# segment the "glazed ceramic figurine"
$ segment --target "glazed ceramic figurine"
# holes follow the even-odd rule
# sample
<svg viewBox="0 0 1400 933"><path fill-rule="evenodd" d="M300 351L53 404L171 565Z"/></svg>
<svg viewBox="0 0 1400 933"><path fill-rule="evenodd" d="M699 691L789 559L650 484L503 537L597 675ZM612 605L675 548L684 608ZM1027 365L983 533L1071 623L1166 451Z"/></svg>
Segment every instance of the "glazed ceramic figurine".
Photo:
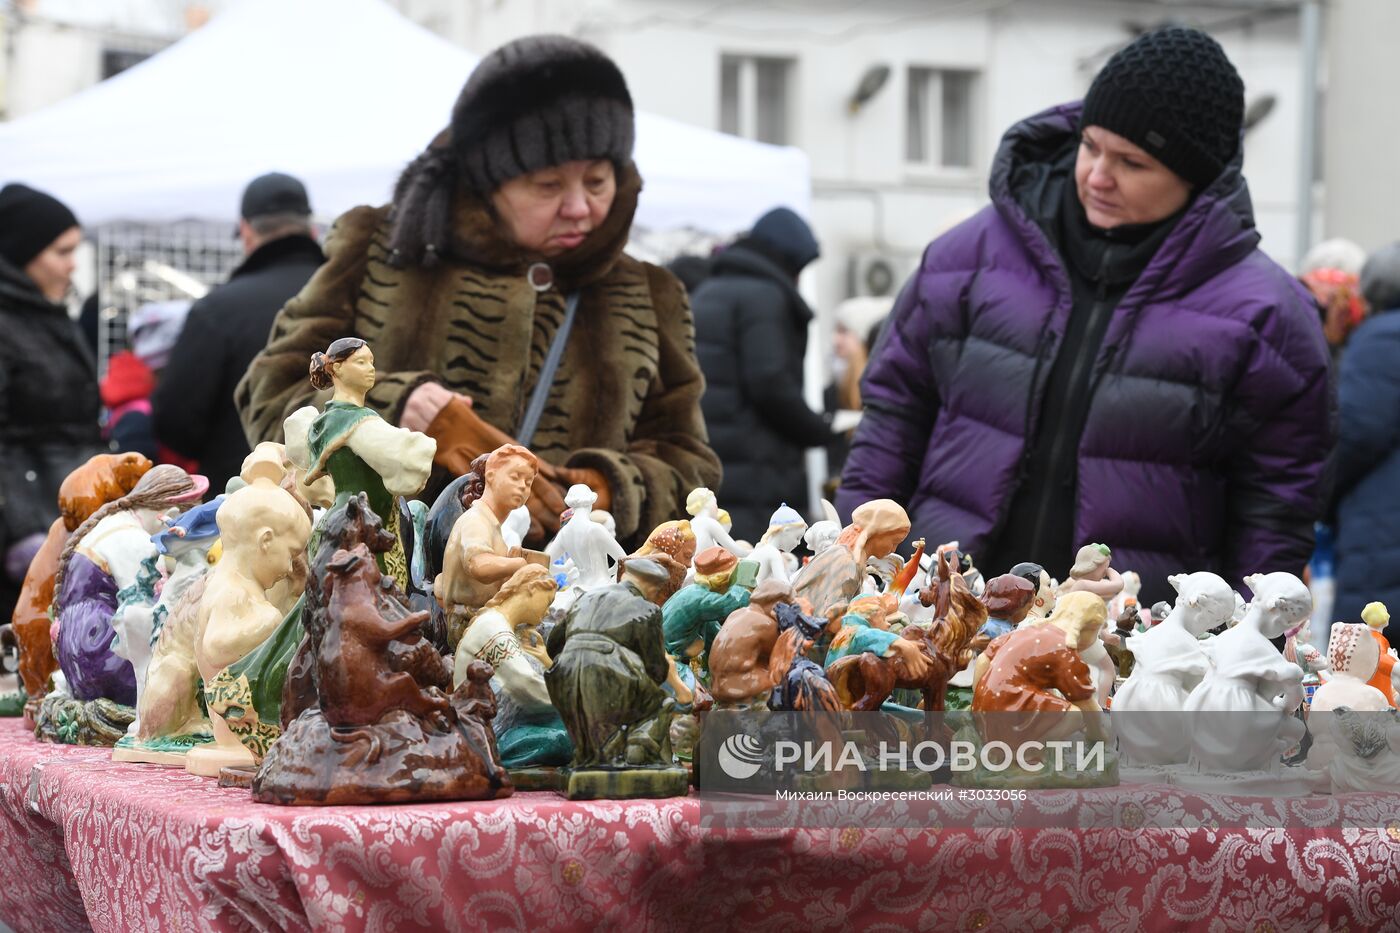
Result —
<svg viewBox="0 0 1400 933"><path fill-rule="evenodd" d="M823 519L809 526L803 537L803 541L814 558L835 544L843 529L839 522Z"/></svg>
<svg viewBox="0 0 1400 933"><path fill-rule="evenodd" d="M770 656L770 674L774 687L769 699L769 709L780 712L819 711L833 712L842 709L841 702L821 665L806 656L818 640L830 633L831 624L804 614L795 603L777 602L773 607L778 629L778 636Z"/></svg>
<svg viewBox="0 0 1400 933"><path fill-rule="evenodd" d="M1286 660L1298 665L1304 672L1303 682L1305 697L1301 708L1301 715L1305 720L1310 708L1312 695L1322 681L1322 674L1329 670L1329 663L1325 654L1317 649L1311 642L1311 618L1288 631L1285 635L1283 654Z"/></svg>
<svg viewBox="0 0 1400 933"><path fill-rule="evenodd" d="M60 558L69 536L103 505L127 495L153 464L143 456L134 452L121 454L98 454L68 475L61 484L58 497L59 517L50 526L44 542L32 560L26 573L12 617L12 631L17 643L19 672L27 698L25 705L26 726L33 727L40 700L49 690L49 678L58 669L51 632L50 610L54 599L54 585Z"/></svg>
<svg viewBox="0 0 1400 933"><path fill-rule="evenodd" d="M1119 593L1109 600L1108 612L1110 621L1115 620L1122 616L1128 605L1137 606L1141 585L1140 575L1133 571L1126 571L1121 574L1123 585Z"/></svg>
<svg viewBox="0 0 1400 933"><path fill-rule="evenodd" d="M722 624L731 612L748 604L752 588L735 581L735 574L740 562L732 553L721 547L713 547L696 555L694 563L696 574L695 582L686 586L666 601L662 608L663 631L668 654L683 666L707 653Z"/></svg>
<svg viewBox="0 0 1400 933"><path fill-rule="evenodd" d="M1234 605L1234 593L1224 579L1208 571L1170 576L1167 580L1178 593L1175 607L1159 625L1127 639L1124 648L1134 656L1133 673L1118 688L1113 700L1114 730L1118 737L1124 765L1157 766L1186 764L1191 750L1187 719L1181 712L1190 694L1208 673L1211 663L1199 636L1228 621Z"/></svg>
<svg viewBox="0 0 1400 933"><path fill-rule="evenodd" d="M738 557L745 557L746 551L735 543L720 520L720 512L715 495L709 488L699 487L691 491L686 500L686 511L691 516L690 525L695 536L697 553L703 552L714 546L721 546Z"/></svg>
<svg viewBox="0 0 1400 933"><path fill-rule="evenodd" d="M523 645L519 633L536 627L548 609L557 588L547 568L528 564L515 573L473 618L456 648L453 683L459 687L468 680L470 665L477 660L489 662L494 670L498 708L494 724L501 760L506 767L513 769L537 765L561 766L569 762L573 751L567 731L551 701L543 673L553 663L541 645Z"/></svg>
<svg viewBox="0 0 1400 933"><path fill-rule="evenodd" d="M324 353L315 353L310 363L310 381L318 390L333 389L333 395L320 413L308 406L293 413L284 424L288 456L303 471L308 485L328 476L333 480L336 494L334 505L340 507L351 494L366 492L370 506L393 534L399 538L396 496L412 496L421 491L430 473L437 442L426 435L393 426L366 405L366 396L376 382L374 355L365 341L350 336L333 341ZM402 588L408 586L408 564L401 546L377 557L385 571L394 576Z"/></svg>
<svg viewBox="0 0 1400 933"><path fill-rule="evenodd" d="M444 554L443 567L434 584L434 595L447 614L450 640L454 645L474 616L497 592L511 576L529 563L536 563L547 567L549 560L545 555L507 547L501 532L501 525L511 513L527 501L537 470L537 460L528 450L517 445L504 445L490 454L485 465L484 492L455 523Z"/></svg>
<svg viewBox="0 0 1400 933"><path fill-rule="evenodd" d="M989 581L982 596L983 601L987 606L988 618L976 635L986 640L981 645L973 643L973 650L979 652L992 640L1017 628L1031 612L1036 598L1037 587L1024 577L1014 574L1004 574Z"/></svg>
<svg viewBox="0 0 1400 933"><path fill-rule="evenodd" d="M655 592L658 605L663 604L684 585L696 553L696 539L689 522L685 520L664 522L654 529L640 548L627 558L646 558L654 561L668 571L668 582Z"/></svg>
<svg viewBox="0 0 1400 933"><path fill-rule="evenodd" d="M1067 580L1059 586L1058 598L1072 592L1091 592L1103 598L1107 604L1117 597L1123 588L1123 578L1110 566L1111 551L1105 544L1091 544L1080 548ZM1101 630L1101 641L1086 648L1083 656L1091 671L1100 705L1105 705L1113 691L1117 670L1103 643L1104 637L1112 637L1116 642L1116 636Z"/></svg>
<svg viewBox="0 0 1400 933"><path fill-rule="evenodd" d="M975 633L987 621L986 605L972 593L963 576L955 570L957 552L940 550L936 556L939 577L930 601L936 616L931 625L910 624L898 632L898 641L911 643L917 648L917 657L908 653L903 644L893 645L880 633L877 625L844 637L845 618L831 646L840 656L833 661L828 653L827 675L844 708L860 711L880 710L896 688L921 692L926 730L932 740L939 725L937 715L945 710L947 684L960 669L958 663ZM892 598L894 594L883 594L882 601ZM893 600L880 609L888 610Z"/></svg>
<svg viewBox="0 0 1400 933"><path fill-rule="evenodd" d="M313 583L324 599L307 607L307 633L315 639L317 703L301 712L270 750L252 781L254 799L266 803L333 805L500 798L514 792L508 773L501 764L490 724L496 704L489 683L494 671L486 661L467 664L463 683L449 696L439 686L446 671L441 657L419 634L428 612L409 612L393 578L380 572L374 553L361 542L349 550L337 550Z"/></svg>
<svg viewBox="0 0 1400 933"><path fill-rule="evenodd" d="M654 561L635 557L624 562L623 582L586 593L573 604L564 620L550 631L546 646L553 663L544 676L550 697L562 716L575 748L566 793L572 799L682 796L688 792L688 772L673 764L669 734L676 700L661 687L671 672L661 630L661 609L655 604L655 591L669 582L669 572Z"/></svg>
<svg viewBox="0 0 1400 933"><path fill-rule="evenodd" d="M1173 777L1174 782L1197 787L1228 786L1242 793L1256 779L1276 795L1307 792L1311 786L1299 769L1282 769L1281 755L1301 740L1305 726L1293 715L1303 700L1302 669L1284 659L1270 641L1308 617L1312 610L1311 591L1296 577L1285 572L1249 576L1244 581L1255 595L1244 618L1237 625L1203 644L1214 665L1184 702L1191 734L1191 758L1200 774Z"/></svg>
<svg viewBox="0 0 1400 933"><path fill-rule="evenodd" d="M801 515L784 503L771 517L769 526L748 558L758 565L757 584L769 579L775 579L785 584L790 581L788 562L792 550L801 542L808 527Z"/></svg>
<svg viewBox="0 0 1400 933"><path fill-rule="evenodd" d="M1308 769L1327 772L1332 792L1364 791L1394 793L1400 789L1400 727L1391 706L1381 691L1368 683L1380 658L1380 651L1367 625L1337 622L1332 626L1328 654L1333 676L1313 695L1311 723L1314 740L1306 761Z"/></svg>
<svg viewBox="0 0 1400 933"><path fill-rule="evenodd" d="M801 569L793 581L794 591L798 599L805 599L817 616L827 618L837 612L860 592L870 557L880 558L892 553L909 534L910 522L904 509L892 500L881 499L864 503L853 511L851 524L844 529L835 544L824 551Z"/></svg>
<svg viewBox="0 0 1400 933"><path fill-rule="evenodd" d="M775 604L792 602L791 585L770 577L754 589L747 606L734 610L724 621L713 641L708 654L711 677L710 691L714 696L716 710L734 709L741 710L766 708L775 682L770 667L771 655L779 634Z"/></svg>
<svg viewBox="0 0 1400 933"><path fill-rule="evenodd" d="M222 494L210 502L196 506L170 522L167 528L152 537L157 556L162 561L161 574L163 580L158 597L153 604L131 602L118 609L113 621L118 636L113 644L114 652L132 662L136 679L137 717L127 731L133 739L140 730L139 715L144 687L155 644L171 611L188 588L210 570L209 552L219 538L215 515L225 498Z"/></svg>
<svg viewBox="0 0 1400 933"><path fill-rule="evenodd" d="M1086 742L1102 741L1111 748L1111 735L1097 700L1089 670L1082 658L1082 651L1097 639L1107 616L1106 603L1096 593L1074 590L1061 596L1051 617L1043 624L1017 629L994 640L977 660L972 711L977 734L983 743L1005 742L1017 757L1042 768L1023 768L1017 759L1003 772L955 773L957 783L1045 787L1105 786L1117 783L1116 757L1106 750L1103 769L1077 770L1075 761L1065 760L1065 770L1056 770L1056 762L1044 752L1046 742L1069 740L1082 733Z"/></svg>
<svg viewBox="0 0 1400 933"><path fill-rule="evenodd" d="M276 723L261 723L254 707L247 677L231 677L228 669L263 643L283 623L284 611L269 600L268 590L294 571L296 557L305 551L312 527L305 507L280 485L288 473L276 445L261 445L244 462L241 478L248 484L227 497L217 514L223 556L208 578L198 613L194 655L204 689L214 743L190 749L185 762L188 772L216 778L223 767L257 764L259 743L277 737Z"/></svg>
<svg viewBox="0 0 1400 933"><path fill-rule="evenodd" d="M1391 653L1390 644L1383 633L1390 619L1386 606L1379 602L1371 602L1362 610L1362 620L1369 627L1372 638L1377 642L1379 653L1377 668L1368 682L1385 696L1392 707L1396 705L1395 691L1392 678L1396 667L1396 658Z"/></svg>
<svg viewBox="0 0 1400 933"><path fill-rule="evenodd" d="M40 737L53 741L71 741L66 728L60 737L60 724L87 723L78 727L78 743L113 745L135 717L136 685L132 663L113 652L113 617L119 607L119 592L139 588L144 563L156 553L150 537L162 529L165 515L201 497L209 485L203 476L191 476L178 467L163 464L145 473L128 495L100 507L72 534L64 548L55 582L56 650L73 702L109 700L126 708L118 735L111 735L107 728L115 724L106 713L87 720L64 699L56 696L42 704L37 722Z"/></svg>
<svg viewBox="0 0 1400 933"><path fill-rule="evenodd" d="M1031 625L1048 618L1055 606L1057 585L1041 565L1033 562L1022 562L1012 567L1009 572L1027 579L1036 589L1036 594L1026 618L1019 624L1022 626Z"/></svg>
<svg viewBox="0 0 1400 933"><path fill-rule="evenodd" d="M616 580L615 571L609 565L610 559L614 566L625 557L626 553L604 526L593 520L592 509L598 498L595 491L583 484L575 484L566 492L565 503L573 512L544 551L552 561L565 556L578 572L572 585L583 592L610 584Z"/></svg>

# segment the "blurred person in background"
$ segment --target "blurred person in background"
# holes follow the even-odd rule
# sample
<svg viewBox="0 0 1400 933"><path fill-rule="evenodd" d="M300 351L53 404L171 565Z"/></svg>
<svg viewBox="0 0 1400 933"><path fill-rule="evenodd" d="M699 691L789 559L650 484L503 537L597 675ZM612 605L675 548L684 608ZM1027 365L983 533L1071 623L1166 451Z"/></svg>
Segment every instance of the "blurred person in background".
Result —
<svg viewBox="0 0 1400 933"><path fill-rule="evenodd" d="M1366 262L1359 277L1362 295L1374 313L1353 332L1341 359L1339 391L1339 438L1336 450L1335 570L1337 599L1330 619L1359 623L1361 610L1368 602L1379 601L1394 609L1400 602L1400 366L1400 242L1380 248ZM1400 630L1394 623L1385 632L1394 645Z"/></svg>
<svg viewBox="0 0 1400 933"><path fill-rule="evenodd" d="M699 286L710 275L712 264L711 257L689 254L684 254L676 257L669 262L665 264L665 268L678 278L684 286L689 295L693 295Z"/></svg>
<svg viewBox="0 0 1400 933"><path fill-rule="evenodd" d="M309 198L303 184L292 176L273 172L252 180L242 193L238 231L246 258L224 283L193 303L177 340L164 362L151 403L156 440L177 453L194 460L210 481L210 496L221 492L230 478L237 475L251 450L233 400L234 389L268 339L275 314L303 288L325 259L315 237Z"/></svg>
<svg viewBox="0 0 1400 933"><path fill-rule="evenodd" d="M436 468L422 497L431 502L449 478L466 474L472 460L510 440L520 440L541 459L529 500L532 543L557 530L567 487L580 482L598 493L597 509L611 512L623 547L636 546L660 523L680 516L689 490L718 483L719 462L708 446L699 401L705 384L694 356L694 330L684 288L670 272L624 255L642 183L632 158L636 116L624 77L611 59L586 42L547 34L515 40L482 58L458 96L449 125L402 174L391 205L353 208L339 219L326 240L327 262L276 318L267 346L254 361L236 394L249 440L281 439L283 419L301 406L326 402L307 382L309 356L342 336L362 337L372 349L378 376L366 403L391 423L427 433L437 441ZM559 362L553 375L544 372L550 358Z"/></svg>
<svg viewBox="0 0 1400 933"><path fill-rule="evenodd" d="M1081 104L1056 106L1008 131L991 168L991 205L934 242L891 316L861 382L865 413L854 439L836 504L844 516L863 501L886 496L908 504L914 535L934 541L958 540L990 577L1032 560L1063 579L1078 548L1096 541L1111 545L1115 567L1140 573L1144 604L1171 597L1167 576L1185 570L1219 572L1238 588L1248 573L1282 571L1301 574L1312 550L1313 524L1326 501L1325 463L1334 435L1329 356L1313 301L1299 282L1262 252L1242 168L1243 82L1217 42L1197 29L1166 27L1143 34L1109 58Z"/></svg>
<svg viewBox="0 0 1400 933"><path fill-rule="evenodd" d="M3 587L0 591L0 620L8 620L29 563L58 514L57 493L67 474L104 448L98 429L99 395L95 360L66 306L83 232L69 207L50 195L21 184L9 184L0 189L0 359L0 550L4 555Z"/></svg>
<svg viewBox="0 0 1400 933"><path fill-rule="evenodd" d="M1310 250L1299 267L1299 277L1317 302L1326 337L1336 362L1350 334L1361 322L1368 310L1361 293L1359 276L1366 257L1364 249L1349 240L1334 238L1318 244Z"/></svg>
<svg viewBox="0 0 1400 933"><path fill-rule="evenodd" d="M693 294L698 359L706 377L706 390L702 403L710 439L725 471L717 498L733 519L733 536L754 543L767 528L773 511L784 503L802 509L808 501L805 448L824 446L833 438L827 418L808 407L803 394L804 361L812 312L796 288L800 272L820 255L818 243L808 224L789 208L777 208L761 216L750 232L714 258L710 274Z"/></svg>
<svg viewBox="0 0 1400 933"><path fill-rule="evenodd" d="M832 377L824 392L824 408L831 420L833 435L827 446L829 477L824 487L824 496L830 500L834 496L849 448L850 441L862 411L859 384L882 325L893 305L893 297L851 297L837 305L833 330L830 365Z"/></svg>

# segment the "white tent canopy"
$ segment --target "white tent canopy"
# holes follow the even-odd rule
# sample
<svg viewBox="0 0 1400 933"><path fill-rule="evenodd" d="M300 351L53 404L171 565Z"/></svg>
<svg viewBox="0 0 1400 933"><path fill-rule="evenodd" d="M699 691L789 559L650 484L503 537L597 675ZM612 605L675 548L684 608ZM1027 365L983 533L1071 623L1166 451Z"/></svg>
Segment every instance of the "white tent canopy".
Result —
<svg viewBox="0 0 1400 933"><path fill-rule="evenodd" d="M412 23L379 0L246 0L151 59L54 106L0 126L0 181L21 181L49 191L68 203L86 225L122 220L160 222L188 218L235 220L240 192L248 180L268 170L286 171L306 181L317 216L328 219L355 205L387 202L398 173L446 124L456 95L478 59ZM718 235L739 232L770 207L785 205L805 214L810 204L809 164L802 152L739 139L648 114L638 114L636 160L645 182L637 218L639 226L654 230L690 228Z"/></svg>

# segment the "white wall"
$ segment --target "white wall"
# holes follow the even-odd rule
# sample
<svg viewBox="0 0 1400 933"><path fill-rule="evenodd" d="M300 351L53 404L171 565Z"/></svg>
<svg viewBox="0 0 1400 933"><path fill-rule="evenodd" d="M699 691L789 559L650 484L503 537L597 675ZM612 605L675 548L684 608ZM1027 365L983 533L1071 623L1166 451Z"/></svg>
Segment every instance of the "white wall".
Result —
<svg viewBox="0 0 1400 933"><path fill-rule="evenodd" d="M936 234L986 203L987 170L1001 134L1013 123L1052 104L1080 97L1108 55L1131 37L1126 23L1157 23L1165 15L1200 25L1234 22L1216 34L1245 78L1247 99L1269 92L1279 103L1246 142L1246 167L1265 250L1285 264L1292 264L1301 83L1296 13L1241 24L1239 11L1144 3L1043 0L1009 5L932 5L912 0L875 0L856 6L832 0L723 6L697 0L598 0L570 3L557 0L467 0L448 14L430 0L398 0L400 8L481 54L515 36L537 31L572 32L596 42L620 62L638 107L706 127L719 128L719 61L724 53L790 57L797 60L792 93L792 142L809 153L815 178L812 219L825 250L814 274L818 304L825 312L846 295L849 255L874 249L913 259ZM904 163L907 68L911 66L974 68L982 73L979 144L970 173L932 173ZM859 113L850 115L845 104L867 67L883 63L892 67L891 80Z"/></svg>

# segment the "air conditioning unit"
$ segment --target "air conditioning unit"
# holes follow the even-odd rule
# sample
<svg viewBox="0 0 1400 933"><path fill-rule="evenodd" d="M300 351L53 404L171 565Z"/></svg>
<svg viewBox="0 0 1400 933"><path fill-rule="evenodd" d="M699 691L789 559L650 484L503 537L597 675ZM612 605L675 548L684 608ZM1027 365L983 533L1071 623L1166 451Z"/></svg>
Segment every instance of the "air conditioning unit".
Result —
<svg viewBox="0 0 1400 933"><path fill-rule="evenodd" d="M848 297L893 297L914 272L918 262L917 256L870 250L855 252L848 262Z"/></svg>

